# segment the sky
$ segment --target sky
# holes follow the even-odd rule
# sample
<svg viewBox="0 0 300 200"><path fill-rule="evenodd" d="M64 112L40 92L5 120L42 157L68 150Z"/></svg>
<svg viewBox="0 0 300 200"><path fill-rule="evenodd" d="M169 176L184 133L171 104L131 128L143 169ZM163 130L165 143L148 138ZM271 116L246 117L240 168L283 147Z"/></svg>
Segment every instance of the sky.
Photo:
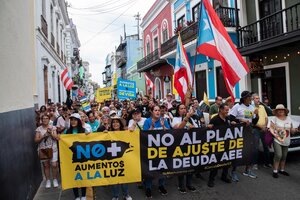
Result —
<svg viewBox="0 0 300 200"><path fill-rule="evenodd" d="M112 53L120 43L120 36L124 37L124 23L125 25L127 35L137 34L137 22L134 17L139 11L141 20L153 4L154 4L155 0L67 0L69 5L68 10L69 17L73 19L73 23L76 25L79 38L81 44L80 51L80 55L83 61L88 61L90 65L89 69L92 75L91 79L101 85L102 85L102 73L105 69L105 61L107 54ZM140 28L140 34L142 31Z"/></svg>

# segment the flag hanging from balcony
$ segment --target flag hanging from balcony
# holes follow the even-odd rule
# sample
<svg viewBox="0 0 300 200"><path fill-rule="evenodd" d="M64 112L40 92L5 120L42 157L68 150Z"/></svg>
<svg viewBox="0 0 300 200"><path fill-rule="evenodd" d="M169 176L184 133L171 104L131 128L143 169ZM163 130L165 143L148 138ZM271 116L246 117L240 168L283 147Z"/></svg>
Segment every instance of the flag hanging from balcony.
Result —
<svg viewBox="0 0 300 200"><path fill-rule="evenodd" d="M187 93L189 84L191 86L193 82L193 75L192 71L185 48L184 47L181 40L180 34L178 34L177 43L176 57L174 69L174 86L178 93L181 99L181 102L184 102L185 98L185 94Z"/></svg>
<svg viewBox="0 0 300 200"><path fill-rule="evenodd" d="M62 80L64 87L67 89L65 90L70 90L74 84L72 79L70 78L68 73L68 69L67 68L62 72L61 77L61 82Z"/></svg>
<svg viewBox="0 0 300 200"><path fill-rule="evenodd" d="M153 83L150 78L145 74L147 73L144 73L144 76L146 81L146 85L150 88L154 90L155 90L155 87Z"/></svg>
<svg viewBox="0 0 300 200"><path fill-rule="evenodd" d="M243 77L249 72L248 66L234 45L229 36L224 26L211 5L208 0L202 0L201 10L200 13L199 28L197 46L197 52L215 59L221 62L225 83L228 91L234 101L233 89L236 84Z"/></svg>

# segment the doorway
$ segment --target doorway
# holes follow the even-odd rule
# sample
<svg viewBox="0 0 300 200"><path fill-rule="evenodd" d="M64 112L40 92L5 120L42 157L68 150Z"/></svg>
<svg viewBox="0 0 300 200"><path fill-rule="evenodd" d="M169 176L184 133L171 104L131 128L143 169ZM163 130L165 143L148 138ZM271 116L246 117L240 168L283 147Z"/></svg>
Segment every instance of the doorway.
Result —
<svg viewBox="0 0 300 200"><path fill-rule="evenodd" d="M271 108L275 108L277 104L283 104L288 107L287 94L287 87L286 82L287 84L286 75L286 71L284 66L280 67L267 69L266 68L264 76L261 80L262 94L262 98L268 97L270 102Z"/></svg>
<svg viewBox="0 0 300 200"><path fill-rule="evenodd" d="M196 72L196 79L195 83L196 87L196 95L199 102L203 99L204 92L206 92L207 95L207 83L206 70L202 70L204 71L200 71Z"/></svg>

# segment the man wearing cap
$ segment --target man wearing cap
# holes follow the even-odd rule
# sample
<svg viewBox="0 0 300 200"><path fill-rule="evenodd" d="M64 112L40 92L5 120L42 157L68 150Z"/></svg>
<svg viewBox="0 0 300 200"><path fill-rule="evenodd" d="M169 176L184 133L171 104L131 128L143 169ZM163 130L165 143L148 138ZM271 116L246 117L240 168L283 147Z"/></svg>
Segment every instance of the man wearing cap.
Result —
<svg viewBox="0 0 300 200"><path fill-rule="evenodd" d="M252 126L257 124L259 118L258 117L258 110L253 107L255 106L251 105L252 97L252 93L248 91L243 91L241 94L240 103L233 106L229 113L232 120L239 120L239 122L244 123L248 126ZM243 175L252 178L257 178L256 174L251 170L252 168L252 162L251 165L246 165L245 172L243 172ZM235 168L234 166L232 172L232 177L233 181L238 181L238 179Z"/></svg>

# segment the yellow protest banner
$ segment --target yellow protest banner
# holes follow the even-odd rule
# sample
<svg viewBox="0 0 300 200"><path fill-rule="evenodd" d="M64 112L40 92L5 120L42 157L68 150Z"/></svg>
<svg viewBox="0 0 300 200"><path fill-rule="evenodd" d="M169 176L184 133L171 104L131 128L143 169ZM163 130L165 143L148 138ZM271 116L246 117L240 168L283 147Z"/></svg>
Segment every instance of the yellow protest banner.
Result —
<svg viewBox="0 0 300 200"><path fill-rule="evenodd" d="M71 188L110 185L123 183L140 182L141 180L140 141L140 135L138 131L133 132L127 131L115 131L117 132L97 133L92 133L87 135L83 134L62 134L59 141L59 148L62 184L62 188L63 190Z"/></svg>
<svg viewBox="0 0 300 200"><path fill-rule="evenodd" d="M112 87L109 87L105 88L98 88L96 94L96 101L99 103L105 101L107 99L111 99L112 97L111 93L112 91Z"/></svg>

